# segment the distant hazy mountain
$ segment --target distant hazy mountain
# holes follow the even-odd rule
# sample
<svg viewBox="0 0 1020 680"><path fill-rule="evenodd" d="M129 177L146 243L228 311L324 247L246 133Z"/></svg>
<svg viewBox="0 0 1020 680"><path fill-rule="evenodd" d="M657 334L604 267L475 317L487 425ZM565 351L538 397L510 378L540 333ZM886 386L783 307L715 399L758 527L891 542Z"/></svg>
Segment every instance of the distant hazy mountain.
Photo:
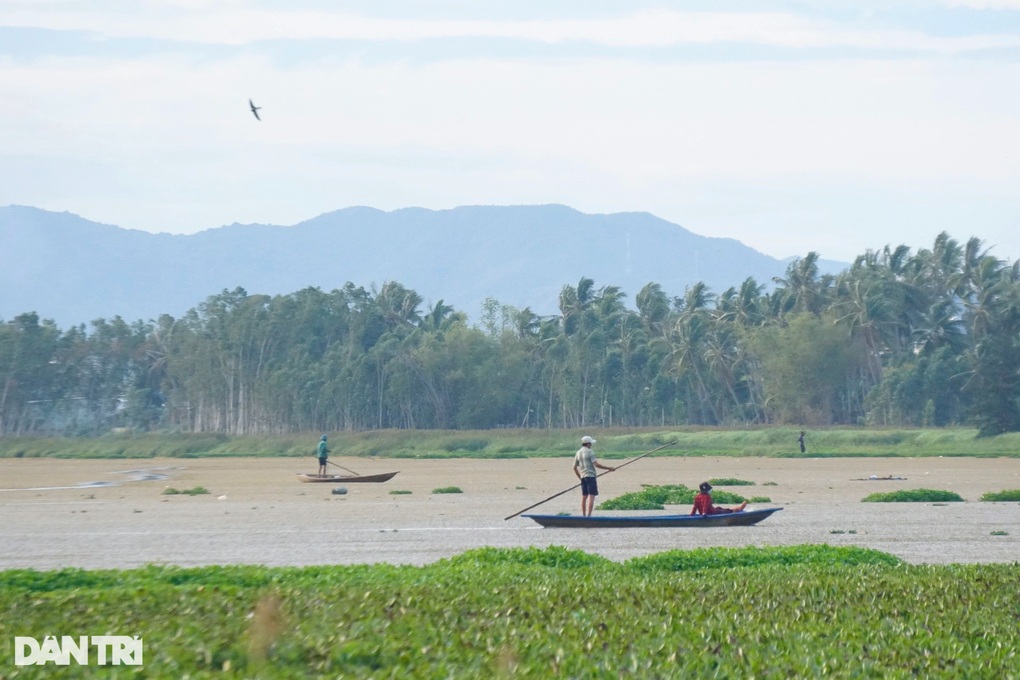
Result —
<svg viewBox="0 0 1020 680"><path fill-rule="evenodd" d="M783 276L788 263L766 256L732 239L704 237L647 213L588 215L558 204L541 206L472 206L439 211L411 208L388 212L362 207L337 210L292 226L234 224L189 235L155 234L92 222L71 214L18 206L0 208L0 319L6 321L23 312L35 312L63 327L118 315L128 321L153 319L164 313L177 316L224 289L242 287L250 293L287 294L312 285L328 291L350 282L368 289L394 280L422 295L428 305L441 299L476 321L486 298L541 314L556 314L560 289L587 276L599 287L612 284L625 291L629 307L644 284L657 281L670 296L682 296L687 286L702 280L717 294L751 276L770 287L774 276ZM846 265L827 261L820 266L833 273Z"/></svg>

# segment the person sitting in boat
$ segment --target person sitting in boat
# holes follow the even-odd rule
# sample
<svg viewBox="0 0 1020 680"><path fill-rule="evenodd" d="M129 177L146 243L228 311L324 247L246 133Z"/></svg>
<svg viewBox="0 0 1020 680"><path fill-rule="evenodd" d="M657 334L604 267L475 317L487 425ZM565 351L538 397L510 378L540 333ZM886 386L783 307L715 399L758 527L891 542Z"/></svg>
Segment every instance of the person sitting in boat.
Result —
<svg viewBox="0 0 1020 680"><path fill-rule="evenodd" d="M319 465L319 470L318 472L319 476L326 476L327 472L327 463L329 451L327 445L327 435L323 435L317 447L317 453Z"/></svg>
<svg viewBox="0 0 1020 680"><path fill-rule="evenodd" d="M735 508L726 508L712 505L711 493L712 487L707 481L699 485L700 492L694 497L694 505L690 514L693 515L700 514L706 516L716 514L724 514L743 511L748 503L745 501Z"/></svg>

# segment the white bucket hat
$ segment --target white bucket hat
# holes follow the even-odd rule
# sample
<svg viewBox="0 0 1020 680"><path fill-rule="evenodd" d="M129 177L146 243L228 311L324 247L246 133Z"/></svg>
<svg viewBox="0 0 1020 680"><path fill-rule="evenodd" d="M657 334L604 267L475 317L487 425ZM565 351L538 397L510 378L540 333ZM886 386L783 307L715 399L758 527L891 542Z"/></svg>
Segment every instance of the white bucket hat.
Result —
<svg viewBox="0 0 1020 680"><path fill-rule="evenodd" d="M595 444L596 440L591 437L586 435L582 437L581 442L583 444Z"/></svg>

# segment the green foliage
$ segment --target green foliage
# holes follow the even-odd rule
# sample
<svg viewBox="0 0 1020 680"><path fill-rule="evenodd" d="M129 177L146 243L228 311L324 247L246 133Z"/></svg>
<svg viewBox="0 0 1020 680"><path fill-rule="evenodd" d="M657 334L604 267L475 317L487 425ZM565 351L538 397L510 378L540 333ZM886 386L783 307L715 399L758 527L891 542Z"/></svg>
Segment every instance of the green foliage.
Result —
<svg viewBox="0 0 1020 680"><path fill-rule="evenodd" d="M442 443L442 450L453 453L460 452L478 452L483 450L488 446L489 442L487 438L474 438L467 437L463 438L454 438Z"/></svg>
<svg viewBox="0 0 1020 680"><path fill-rule="evenodd" d="M748 503L772 503L771 498L767 496L753 496L748 499Z"/></svg>
<svg viewBox="0 0 1020 680"><path fill-rule="evenodd" d="M898 565L902 561L889 554L874 550L854 547L836 547L823 545L798 546L763 548L752 547L740 548L709 548L686 551L676 550L630 559L625 563L628 568L644 573L663 571L691 571L729 567L760 567L766 565L838 565L849 566L872 565Z"/></svg>
<svg viewBox="0 0 1020 680"><path fill-rule="evenodd" d="M115 458L274 457L308 457L322 433L305 432L287 435L237 436L171 433L161 434L126 434L94 438L35 437L0 437L0 457ZM461 434L472 439L486 439L490 444L483 450L451 452L444 449L455 434L442 430L397 430L330 433L330 443L335 455L369 458L565 458L576 452L582 430L509 429ZM991 438L976 438L977 430L961 428L933 430L833 429L812 431L813 450L803 457L926 457L931 456L1020 457L1020 432ZM751 429L694 428L661 430L618 428L598 432L599 457L610 461L631 458L656 448L656 440L677 441L677 445L655 452L654 457L709 456L745 457L749 455L773 457L802 457L787 444L796 438L796 430L782 426Z"/></svg>
<svg viewBox="0 0 1020 680"><path fill-rule="evenodd" d="M964 443L942 447L942 453L1018 452L1016 440L994 441L1020 430L1020 288L1015 265L987 254L979 238L960 243L942 232L931 246L914 251L903 245L865 253L838 276L820 274L818 252L794 259L771 291L751 277L719 292L698 281L680 295L651 282L634 295L636 310L624 304L629 292L585 277L560 289L557 315L546 317L489 299L477 324L441 300L423 308L424 296L393 280L370 290L349 283L330 292L311 287L281 295L250 294L241 287L212 294L182 316L129 323L117 317L63 330L29 312L0 323L0 385L4 385L0 432L89 438L81 447L32 442L3 448L2 456L62 455L118 458L158 454L133 433L189 433L217 422L220 436L237 437L196 448L190 440L175 451L166 441L156 442L159 455L309 455L309 441L275 439L282 433L359 433L348 455L510 457L559 454L579 442L558 435L580 423L596 424L601 445L607 430L628 428L606 452L634 452L670 441L674 430L779 422L787 431L722 435L699 431L691 455L931 455L932 450L898 443L893 433L884 448L844 446L852 436L832 436L823 428L969 426ZM447 433L425 446L397 433L414 428ZM809 453L799 454L796 435L810 426ZM514 441L516 428L541 445ZM281 448L258 440L271 434ZM993 441L972 445L975 433Z"/></svg>
<svg viewBox="0 0 1020 680"><path fill-rule="evenodd" d="M166 487L161 494L165 495L202 495L211 493L207 489L201 486L197 486L190 489L179 490L173 487Z"/></svg>
<svg viewBox="0 0 1020 680"><path fill-rule="evenodd" d="M708 480L713 487L718 486L744 486L755 485L755 482L736 478L712 478Z"/></svg>
<svg viewBox="0 0 1020 680"><path fill-rule="evenodd" d="M1005 536L1009 535L1007 531L1001 530L994 530L990 532L990 535L997 536Z"/></svg>
<svg viewBox="0 0 1020 680"><path fill-rule="evenodd" d="M1005 490L997 492L988 492L982 495L980 501L1007 502L1020 502L1020 489L1014 489L1012 490Z"/></svg>
<svg viewBox="0 0 1020 680"><path fill-rule="evenodd" d="M689 488L684 485L643 485L643 489L638 492L630 492L603 502L599 504L599 508L605 510L661 510L666 505L692 505L697 491ZM713 502L717 504L739 503L745 500L742 496L719 490L713 490Z"/></svg>
<svg viewBox="0 0 1020 680"><path fill-rule="evenodd" d="M456 486L448 486L446 487L441 487L433 489L432 492L434 494L456 494L463 493L462 489Z"/></svg>
<svg viewBox="0 0 1020 680"><path fill-rule="evenodd" d="M559 546L552 546L545 548L530 547L526 548L496 548L488 547L469 550L457 556L440 561L458 567L478 568L509 564L527 566L538 566L571 569L594 567L610 568L614 563L603 557Z"/></svg>
<svg viewBox="0 0 1020 680"><path fill-rule="evenodd" d="M888 492L879 492L873 493L863 498L861 502L931 502L935 503L956 502L964 502L963 498L956 493L951 491L927 489L914 489Z"/></svg>
<svg viewBox="0 0 1020 680"><path fill-rule="evenodd" d="M389 491L390 496L391 495L408 495L412 494L412 491L408 490L393 490Z"/></svg>
<svg viewBox="0 0 1020 680"><path fill-rule="evenodd" d="M1012 677L1020 635L1014 616L1020 609L1016 564L908 565L877 551L826 546L798 546L785 548L711 549L669 552L617 563L562 547L477 550L421 567L374 565L279 568L239 566L186 569L154 566L122 571L0 571L0 622L17 622L17 633L41 639L54 631L100 631L141 635L145 645L144 677L346 677L466 678L471 677L798 677Z"/></svg>

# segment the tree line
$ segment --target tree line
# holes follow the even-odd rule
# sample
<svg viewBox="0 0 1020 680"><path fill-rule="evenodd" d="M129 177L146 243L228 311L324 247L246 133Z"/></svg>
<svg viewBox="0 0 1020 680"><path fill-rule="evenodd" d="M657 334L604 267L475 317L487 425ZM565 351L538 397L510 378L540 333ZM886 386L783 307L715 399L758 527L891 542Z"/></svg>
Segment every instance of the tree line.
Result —
<svg viewBox="0 0 1020 680"><path fill-rule="evenodd" d="M628 309L624 290L585 278L561 289L557 315L543 316L489 298L477 324L441 300L424 308L422 296L394 281L371 290L351 284L329 292L314 287L279 296L251 294L240 288L215 294L179 318L164 315L152 322L100 319L64 330L30 312L0 324L0 435L101 433L114 429L225 433L235 435L394 428L453 429L792 424L803 425L941 426L971 424L986 436L1020 429L1020 265L991 256L976 237L962 244L942 233L928 250L902 246L864 253L839 275L820 274L814 251L794 261L770 286L751 278L718 294L699 283L674 297L652 282L641 288Z"/></svg>

